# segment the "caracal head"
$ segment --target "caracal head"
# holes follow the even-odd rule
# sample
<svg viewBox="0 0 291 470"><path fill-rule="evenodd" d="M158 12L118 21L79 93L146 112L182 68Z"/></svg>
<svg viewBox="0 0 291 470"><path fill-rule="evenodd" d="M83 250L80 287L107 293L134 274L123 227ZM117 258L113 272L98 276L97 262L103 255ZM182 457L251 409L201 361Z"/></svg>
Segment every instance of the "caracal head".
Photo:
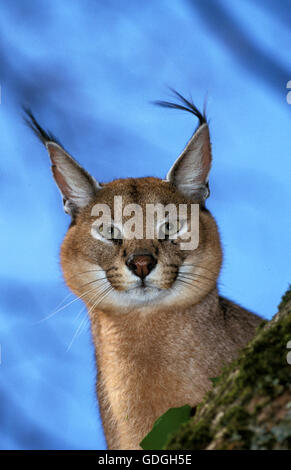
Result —
<svg viewBox="0 0 291 470"><path fill-rule="evenodd" d="M215 287L221 266L222 254L218 231L213 217L205 207L205 200L209 194L208 181L212 158L208 125L205 118L193 104L178 95L183 104L175 107L190 111L198 117L200 124L185 148L164 179L150 177L121 179L102 184L86 172L60 144L40 127L31 113L27 112L30 119L30 125L46 146L52 163L52 172L63 199L64 209L71 217L71 224L61 247L61 263L65 280L72 291L86 302L92 316L99 310L118 315L133 311L153 311L186 307L196 304ZM175 106L170 103L160 102L162 106Z"/></svg>

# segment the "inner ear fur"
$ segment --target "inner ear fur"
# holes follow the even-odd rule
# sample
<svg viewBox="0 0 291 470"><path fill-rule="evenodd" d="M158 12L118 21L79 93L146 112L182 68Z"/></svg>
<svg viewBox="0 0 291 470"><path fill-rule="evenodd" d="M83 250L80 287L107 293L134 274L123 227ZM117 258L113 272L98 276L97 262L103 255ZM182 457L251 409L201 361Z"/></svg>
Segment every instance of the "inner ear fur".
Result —
<svg viewBox="0 0 291 470"><path fill-rule="evenodd" d="M202 202L208 197L209 193L208 183L212 160L209 130L207 123L201 125L196 131L181 154L168 172L166 179L179 189L187 198L198 200Z"/></svg>

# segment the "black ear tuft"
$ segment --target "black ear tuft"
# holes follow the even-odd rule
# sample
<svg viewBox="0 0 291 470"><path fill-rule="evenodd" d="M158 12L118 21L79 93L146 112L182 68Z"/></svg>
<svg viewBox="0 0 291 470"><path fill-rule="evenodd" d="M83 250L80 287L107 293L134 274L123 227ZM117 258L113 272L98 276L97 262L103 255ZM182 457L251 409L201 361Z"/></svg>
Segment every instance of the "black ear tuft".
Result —
<svg viewBox="0 0 291 470"><path fill-rule="evenodd" d="M39 124L36 119L31 110L24 106L22 108L24 112L24 116L23 117L25 122L30 128L41 142L45 145L49 142L54 142L63 147L58 139L49 131L44 130Z"/></svg>
<svg viewBox="0 0 291 470"><path fill-rule="evenodd" d="M199 119L199 127L208 122L207 121L205 110L201 113L198 108L194 105L192 101L188 100L175 90L171 88L170 89L170 90L176 98L178 98L179 103L164 101L154 101L153 103L159 106L169 108L181 110L192 113L193 114Z"/></svg>
<svg viewBox="0 0 291 470"><path fill-rule="evenodd" d="M52 166L51 166L54 179L61 193L65 212L70 214L74 220L78 211L88 205L95 195L100 186L98 182L85 170L81 167L73 157L67 152L54 135L50 132L45 130L39 125L30 109L22 107L25 114L24 119L26 123L31 129L37 137L45 146L49 154Z"/></svg>
<svg viewBox="0 0 291 470"><path fill-rule="evenodd" d="M178 103L163 101L154 102L159 106L186 111L196 116L199 120L199 124L181 155L178 158L170 169L166 177L167 181L175 186L182 193L188 198L192 200L198 201L203 204L205 199L209 196L209 188L208 181L212 158L211 151L211 147L209 131L205 110L201 113L192 101L188 100L175 90L170 89L174 96L178 99Z"/></svg>

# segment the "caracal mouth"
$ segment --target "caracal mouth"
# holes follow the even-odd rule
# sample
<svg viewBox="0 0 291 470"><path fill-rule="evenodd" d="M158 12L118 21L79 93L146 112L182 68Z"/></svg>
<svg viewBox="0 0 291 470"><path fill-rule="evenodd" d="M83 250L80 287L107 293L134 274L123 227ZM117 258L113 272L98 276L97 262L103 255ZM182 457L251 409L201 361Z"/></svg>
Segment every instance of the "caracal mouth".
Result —
<svg viewBox="0 0 291 470"><path fill-rule="evenodd" d="M161 292L163 289L157 287L152 285L144 284L139 284L141 285L137 285L125 291L127 293L131 293L131 294L135 293L141 295L147 295Z"/></svg>
<svg viewBox="0 0 291 470"><path fill-rule="evenodd" d="M124 291L123 292L124 295L129 297L132 301L136 301L139 303L148 302L161 296L167 289L162 289L155 286L149 285L144 285L140 284L140 285L135 286Z"/></svg>

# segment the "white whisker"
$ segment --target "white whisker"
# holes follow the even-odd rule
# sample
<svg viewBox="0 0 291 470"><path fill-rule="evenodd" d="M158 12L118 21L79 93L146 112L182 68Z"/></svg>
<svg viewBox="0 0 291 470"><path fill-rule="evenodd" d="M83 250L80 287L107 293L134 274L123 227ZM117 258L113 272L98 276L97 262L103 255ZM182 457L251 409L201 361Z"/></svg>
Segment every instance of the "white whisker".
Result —
<svg viewBox="0 0 291 470"><path fill-rule="evenodd" d="M96 295L93 295L90 301L91 302L95 300L97 296L97 302L93 303L93 305L88 311L88 313L81 322L74 334L72 339L66 351L67 352L69 351L78 335L80 335L85 321L89 321L88 316L93 309L110 293L113 288L110 284L109 286L102 289L101 294L99 291L101 286L100 285L98 289L97 287L98 292L95 292ZM78 316L86 309L86 305L79 313ZM107 280L104 284L109 284Z"/></svg>
<svg viewBox="0 0 291 470"><path fill-rule="evenodd" d="M91 292L97 289L95 287L91 289L82 294L65 305L59 308L45 317L40 320L37 321L36 324L42 323L42 322L47 320L51 318L58 313L69 306L75 302L79 300L82 300L82 298ZM97 278L96 283L98 280Z"/></svg>
<svg viewBox="0 0 291 470"><path fill-rule="evenodd" d="M70 349L82 326L87 319L87 316L85 316L83 320L81 322L73 336L73 337L70 343L67 348L66 352L68 352Z"/></svg>

